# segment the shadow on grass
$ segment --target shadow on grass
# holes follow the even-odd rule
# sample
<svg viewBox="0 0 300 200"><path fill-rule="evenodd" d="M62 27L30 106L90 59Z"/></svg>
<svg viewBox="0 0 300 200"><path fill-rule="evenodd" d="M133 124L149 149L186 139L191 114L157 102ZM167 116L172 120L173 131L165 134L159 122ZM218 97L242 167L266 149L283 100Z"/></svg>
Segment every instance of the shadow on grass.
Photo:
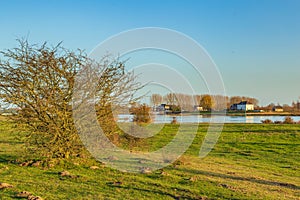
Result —
<svg viewBox="0 0 300 200"><path fill-rule="evenodd" d="M188 173L196 174L200 174L208 176L216 177L220 178L236 180L245 181L267 185L274 186L279 186L289 188L289 189L300 190L300 186L295 185L290 183L279 182L275 181L265 180L258 179L251 177L245 177L235 176L224 174L213 172L205 171L201 170L187 169L179 169L181 170Z"/></svg>
<svg viewBox="0 0 300 200"><path fill-rule="evenodd" d="M0 163L10 163L15 162L18 157L17 156L7 155L0 155Z"/></svg>
<svg viewBox="0 0 300 200"><path fill-rule="evenodd" d="M295 146L300 145L300 143L291 143L275 142L226 142L226 144L243 144L258 145L264 145L268 146L272 145L274 146L278 145L291 146Z"/></svg>
<svg viewBox="0 0 300 200"><path fill-rule="evenodd" d="M110 182L106 184L109 185L111 187L126 189L131 190L137 190L141 192L148 192L153 194L154 193L165 196L168 196L175 199L203 199L200 197L193 197L189 195L182 194L178 194L176 195L166 192L159 190L157 190L153 188L149 189L137 187L135 186L131 186L123 185L118 182ZM183 189L176 188L177 192L181 192L190 193L190 191ZM162 187L161 185L157 184L153 184L153 186L158 187ZM148 186L149 186L149 183L144 183Z"/></svg>

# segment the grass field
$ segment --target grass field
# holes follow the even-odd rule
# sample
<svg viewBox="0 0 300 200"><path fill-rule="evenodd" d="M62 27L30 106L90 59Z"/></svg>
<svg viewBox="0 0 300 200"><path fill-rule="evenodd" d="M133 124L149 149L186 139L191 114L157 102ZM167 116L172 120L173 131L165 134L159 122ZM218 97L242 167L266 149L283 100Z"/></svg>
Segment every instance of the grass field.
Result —
<svg viewBox="0 0 300 200"><path fill-rule="evenodd" d="M200 124L196 138L186 153L170 166L147 174L134 174L121 172L109 168L102 164L92 160L82 163L76 160L63 163L50 169L39 167L31 167L19 166L18 162L24 156L24 132L18 131L14 124L6 121L0 121L0 182L9 183L15 187L0 190L1 199L16 199L16 194L22 191L27 191L44 199L181 199L300 199L300 125L250 124L226 124L216 146L208 156L202 159L198 157L200 146L207 129L207 124ZM141 149L154 150L166 144L172 137L179 125L166 125L162 131L154 137L147 140ZM64 170L70 172L71 176L62 176L58 173ZM89 169L97 164L98 169Z"/></svg>

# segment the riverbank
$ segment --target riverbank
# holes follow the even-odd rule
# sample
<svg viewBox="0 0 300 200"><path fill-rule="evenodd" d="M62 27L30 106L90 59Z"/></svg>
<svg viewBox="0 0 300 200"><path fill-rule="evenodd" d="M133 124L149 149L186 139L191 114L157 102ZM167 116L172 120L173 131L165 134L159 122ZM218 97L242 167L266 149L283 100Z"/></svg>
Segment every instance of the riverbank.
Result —
<svg viewBox="0 0 300 200"><path fill-rule="evenodd" d="M233 112L229 112L225 115L232 116L242 116L246 115L247 116L300 116L300 113L299 112L295 113L285 112L245 112L247 113L243 112L237 112L239 113Z"/></svg>
<svg viewBox="0 0 300 200"><path fill-rule="evenodd" d="M203 111L199 112L185 112L178 114L169 114L174 116L179 115L218 115L235 116L300 116L300 112L249 112L251 111L247 112L226 112L222 111L222 112L215 111L211 112L206 111Z"/></svg>

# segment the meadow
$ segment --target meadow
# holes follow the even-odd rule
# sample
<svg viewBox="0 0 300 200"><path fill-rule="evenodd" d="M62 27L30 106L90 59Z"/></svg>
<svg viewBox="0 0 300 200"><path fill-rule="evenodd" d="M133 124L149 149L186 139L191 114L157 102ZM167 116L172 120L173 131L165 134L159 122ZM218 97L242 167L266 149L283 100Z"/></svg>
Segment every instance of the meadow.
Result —
<svg viewBox="0 0 300 200"><path fill-rule="evenodd" d="M207 129L208 124L199 124L197 134L193 143L184 155L171 165L159 170L143 174L137 174L122 172L112 169L93 159L88 159L84 161L74 159L62 162L58 165L50 168L36 165L21 166L26 157L24 140L27 132L20 131L14 123L1 119L0 124L0 182L11 184L13 188L0 189L0 199L17 199L17 194L23 191L27 191L44 199L154 199L300 199L300 124L225 124L223 131L214 149L204 158L199 158L198 153ZM133 151L146 150L154 150L168 143L178 128L178 125L165 125L158 135L143 141L142 145L135 147ZM61 175L61 171L69 171L68 175ZM33 155L28 155L28 159Z"/></svg>

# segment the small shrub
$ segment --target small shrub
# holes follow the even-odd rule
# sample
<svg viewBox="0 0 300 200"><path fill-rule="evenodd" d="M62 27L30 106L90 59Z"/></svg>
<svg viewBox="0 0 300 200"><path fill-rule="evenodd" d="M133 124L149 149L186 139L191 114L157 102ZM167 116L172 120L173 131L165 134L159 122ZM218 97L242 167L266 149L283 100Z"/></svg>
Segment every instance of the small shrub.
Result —
<svg viewBox="0 0 300 200"><path fill-rule="evenodd" d="M143 105L136 106L132 108L131 107L131 112L134 116L133 121L139 123L150 123L151 121L150 112L151 108L145 104L141 104Z"/></svg>
<svg viewBox="0 0 300 200"><path fill-rule="evenodd" d="M172 122L171 120L171 124L177 124L178 122L176 118L177 117L173 117Z"/></svg>
<svg viewBox="0 0 300 200"><path fill-rule="evenodd" d="M275 124L282 124L282 121L274 121Z"/></svg>
<svg viewBox="0 0 300 200"><path fill-rule="evenodd" d="M295 123L293 119L289 116L285 117L285 120L282 122L285 124L294 124Z"/></svg>
<svg viewBox="0 0 300 200"><path fill-rule="evenodd" d="M274 122L272 120L268 119L260 121L264 124L272 124Z"/></svg>

